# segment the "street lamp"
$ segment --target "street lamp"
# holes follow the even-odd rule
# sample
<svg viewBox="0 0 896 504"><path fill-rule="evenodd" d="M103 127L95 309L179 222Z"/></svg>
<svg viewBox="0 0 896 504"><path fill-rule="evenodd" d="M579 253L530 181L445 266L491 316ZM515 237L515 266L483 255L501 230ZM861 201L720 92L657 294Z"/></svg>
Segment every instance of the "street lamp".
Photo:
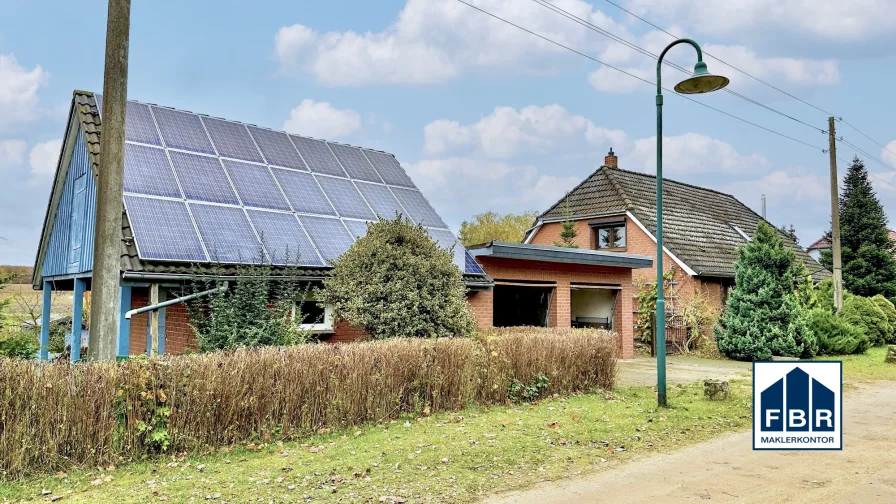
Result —
<svg viewBox="0 0 896 504"><path fill-rule="evenodd" d="M693 75L677 84L674 89L679 94L700 94L719 90L728 85L729 79L723 76L713 75L708 72L706 64L702 61L702 51L697 43L689 39L678 39L667 46L660 55L657 62L657 94L656 98L657 114L657 148L656 197L657 289L656 317L657 376L658 406L666 406L666 368L665 313L663 267L662 194L662 113L663 99L661 81L661 67L664 56L672 47L681 43L688 43L696 49L698 60L695 66Z"/></svg>

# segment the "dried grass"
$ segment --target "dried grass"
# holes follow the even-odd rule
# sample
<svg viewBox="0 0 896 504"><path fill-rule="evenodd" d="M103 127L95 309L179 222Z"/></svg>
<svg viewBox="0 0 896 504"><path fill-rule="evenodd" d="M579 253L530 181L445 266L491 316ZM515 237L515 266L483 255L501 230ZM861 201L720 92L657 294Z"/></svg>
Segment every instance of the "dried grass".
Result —
<svg viewBox="0 0 896 504"><path fill-rule="evenodd" d="M508 385L514 380L529 384L542 375L550 381L543 394L567 394L599 387L612 388L616 371L616 337L607 331L519 328L494 331L467 339L401 339L349 344L314 344L285 347L268 347L150 359L141 358L118 363L41 363L12 360L0 361L0 474L15 478L31 473L63 470L75 466L104 466L141 458L159 452L160 446L147 441L146 425L167 431L167 453L192 452L241 442L299 438L309 433L394 418L402 414L452 410L479 403L502 403L508 400ZM162 409L171 413L160 422L157 415Z"/></svg>

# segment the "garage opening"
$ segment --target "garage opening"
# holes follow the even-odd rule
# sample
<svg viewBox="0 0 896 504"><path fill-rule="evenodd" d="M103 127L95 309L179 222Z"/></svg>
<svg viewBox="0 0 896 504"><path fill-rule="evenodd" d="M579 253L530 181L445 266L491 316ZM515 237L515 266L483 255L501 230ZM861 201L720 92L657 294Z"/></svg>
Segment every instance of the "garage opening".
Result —
<svg viewBox="0 0 896 504"><path fill-rule="evenodd" d="M531 326L547 327L552 294L554 289L554 285L496 283L493 293L493 326L498 327Z"/></svg>
<svg viewBox="0 0 896 504"><path fill-rule="evenodd" d="M612 287L581 284L572 284L570 292L570 311L572 327L587 327L613 330L613 325L617 296L620 291L618 287Z"/></svg>

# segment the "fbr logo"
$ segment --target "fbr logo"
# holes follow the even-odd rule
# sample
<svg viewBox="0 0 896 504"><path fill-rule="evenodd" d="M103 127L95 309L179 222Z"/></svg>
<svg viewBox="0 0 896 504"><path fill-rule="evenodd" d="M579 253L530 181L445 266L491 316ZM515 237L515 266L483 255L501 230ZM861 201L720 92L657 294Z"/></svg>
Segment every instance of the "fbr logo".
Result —
<svg viewBox="0 0 896 504"><path fill-rule="evenodd" d="M841 361L765 361L754 363L753 422L753 449L820 449L835 450L842 449L842 386Z"/></svg>

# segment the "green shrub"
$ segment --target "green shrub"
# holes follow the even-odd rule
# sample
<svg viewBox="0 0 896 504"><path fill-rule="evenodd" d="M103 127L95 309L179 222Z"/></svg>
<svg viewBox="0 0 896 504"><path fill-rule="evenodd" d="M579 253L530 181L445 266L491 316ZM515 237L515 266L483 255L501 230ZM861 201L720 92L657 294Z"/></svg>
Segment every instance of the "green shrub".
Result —
<svg viewBox="0 0 896 504"><path fill-rule="evenodd" d="M16 358L31 359L35 357L39 349L39 342L37 333L34 331L14 329L0 330L0 356L12 358Z"/></svg>
<svg viewBox="0 0 896 504"><path fill-rule="evenodd" d="M879 345L884 343L891 333L892 329L889 324L886 314L869 298L858 296L851 296L844 300L844 305L840 315L844 321L855 326L860 329L872 345Z"/></svg>
<svg viewBox="0 0 896 504"><path fill-rule="evenodd" d="M460 268L453 263L454 252L438 247L424 227L398 216L392 220L381 220L368 226L367 234L359 239L333 263L333 268L324 281L324 288L318 292L320 301L332 307L335 317L363 329L375 338L467 336L473 331L474 321L464 298L466 289Z"/></svg>
<svg viewBox="0 0 896 504"><path fill-rule="evenodd" d="M863 333L861 329L845 321L836 314L821 308L816 308L809 311L807 315L810 330L814 333L818 344L818 354L827 355L839 355L859 353L865 352L870 344L869 340Z"/></svg>
<svg viewBox="0 0 896 504"><path fill-rule="evenodd" d="M896 343L896 306L882 295L878 294L871 298L875 305L882 310L885 314L891 330L885 339L885 343L893 344Z"/></svg>

